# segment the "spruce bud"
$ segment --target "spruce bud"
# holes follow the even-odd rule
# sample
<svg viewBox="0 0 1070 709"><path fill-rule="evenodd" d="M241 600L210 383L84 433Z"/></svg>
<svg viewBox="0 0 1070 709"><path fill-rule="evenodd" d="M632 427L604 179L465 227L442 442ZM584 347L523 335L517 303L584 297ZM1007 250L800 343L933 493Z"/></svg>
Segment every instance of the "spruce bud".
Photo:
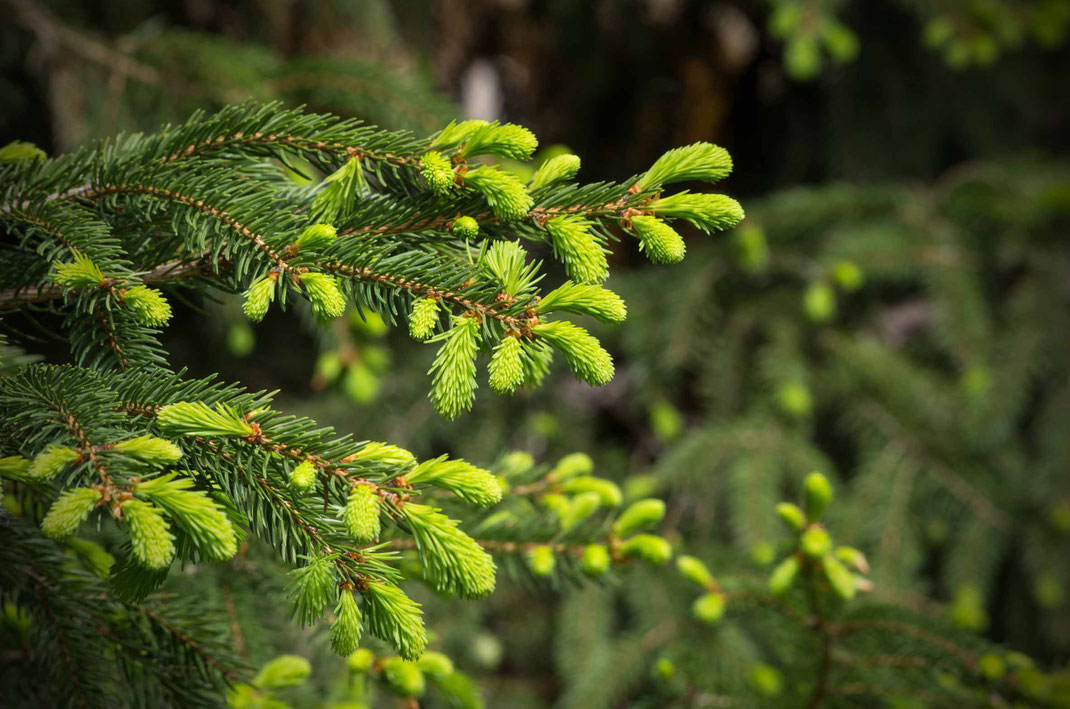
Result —
<svg viewBox="0 0 1070 709"><path fill-rule="evenodd" d="M622 503L623 495L619 487L614 482L601 478L586 476L568 480L561 487L562 492L573 494L592 492L597 493L601 505L609 507L617 507Z"/></svg>
<svg viewBox="0 0 1070 709"><path fill-rule="evenodd" d="M640 215L630 218L630 224L632 230L640 241L640 249L651 262L659 264L673 264L682 261L686 252L686 247L682 236L661 219L651 216Z"/></svg>
<svg viewBox="0 0 1070 709"><path fill-rule="evenodd" d="M253 282L244 293L243 311L248 319L253 322L260 322L266 314L274 298L277 275L274 271Z"/></svg>
<svg viewBox="0 0 1070 709"><path fill-rule="evenodd" d="M601 346L597 339L590 335L585 329L567 321L554 321L535 325L532 329L535 335L548 341L563 354L570 368L576 377L592 386L603 386L613 378L615 371L611 355Z"/></svg>
<svg viewBox="0 0 1070 709"><path fill-rule="evenodd" d="M640 534L626 541L621 547L621 553L624 558L637 558L654 565L662 565L668 562L672 557L672 548L669 542L663 538L648 534Z"/></svg>
<svg viewBox="0 0 1070 709"><path fill-rule="evenodd" d="M441 652L427 651L421 657L417 663L421 671L434 677L442 678L453 674L454 670L454 666L450 658Z"/></svg>
<svg viewBox="0 0 1070 709"><path fill-rule="evenodd" d="M357 649L361 635L361 614L352 591L344 588L339 593L338 603L335 609L335 619L330 628L329 639L332 650L339 656L349 656Z"/></svg>
<svg viewBox="0 0 1070 709"><path fill-rule="evenodd" d="M305 459L291 471L289 482L291 488L298 492L305 493L309 493L315 489L317 470L315 464L309 459Z"/></svg>
<svg viewBox="0 0 1070 709"><path fill-rule="evenodd" d="M567 273L574 282L584 284L595 284L603 282L608 276L608 263L605 249L591 230L593 223L578 215L564 215L547 220L544 226L550 235L555 257L564 264Z"/></svg>
<svg viewBox="0 0 1070 709"><path fill-rule="evenodd" d="M297 251L310 249L313 250L319 250L331 245L337 237L337 231L335 227L330 224L322 223L317 223L309 226L304 229L298 238L294 245Z"/></svg>
<svg viewBox="0 0 1070 709"><path fill-rule="evenodd" d="M418 665L414 662L408 661L398 657L389 658L383 662L383 675L393 690L402 696L415 697L423 695L427 689L425 679Z"/></svg>
<svg viewBox="0 0 1070 709"><path fill-rule="evenodd" d="M305 290L314 311L321 320L326 321L339 317L344 313L346 306L346 300L333 277L327 274L315 272L308 272L300 275L299 279Z"/></svg>
<svg viewBox="0 0 1070 709"><path fill-rule="evenodd" d="M538 545L531 549L527 555L527 563L532 572L535 576L544 577L549 576L553 573L556 563L556 558L551 547L544 545Z"/></svg>
<svg viewBox="0 0 1070 709"><path fill-rule="evenodd" d="M833 591L842 599L849 600L854 597L856 590L855 578L833 555L829 554L822 558L822 565L826 576Z"/></svg>
<svg viewBox="0 0 1070 709"><path fill-rule="evenodd" d="M145 435L135 438L115 443L110 450L116 451L145 462L161 464L178 461L183 454L181 449L170 441L149 435Z"/></svg>
<svg viewBox="0 0 1070 709"><path fill-rule="evenodd" d="M596 578L602 576L607 571L610 564L610 556L608 550L604 545L596 544L585 546L581 561L581 567L584 574Z"/></svg>
<svg viewBox="0 0 1070 709"><path fill-rule="evenodd" d="M775 595L781 595L787 592L793 584L798 573L800 566L798 558L792 555L779 564L774 570L770 576L769 585L770 591Z"/></svg>
<svg viewBox="0 0 1070 709"><path fill-rule="evenodd" d="M35 481L42 481L49 480L57 475L68 465L80 460L81 454L77 449L53 444L47 447L44 451L35 456L29 466L27 473L29 478Z"/></svg>
<svg viewBox="0 0 1070 709"><path fill-rule="evenodd" d="M700 181L708 183L714 183L726 177L731 171L733 166L731 157L725 149L707 142L699 142L694 144L673 149L662 155L647 172L640 177L638 184L641 190L657 190L661 185L690 181Z"/></svg>
<svg viewBox="0 0 1070 709"><path fill-rule="evenodd" d="M829 552L831 545L831 540L829 534L823 527L814 525L807 528L802 534L800 538L800 547L803 553L808 556L815 559L823 557Z"/></svg>
<svg viewBox="0 0 1070 709"><path fill-rule="evenodd" d="M704 588L711 588L714 584L714 578L706 565L694 556L684 555L677 558L677 568L681 575L688 580Z"/></svg>
<svg viewBox="0 0 1070 709"><path fill-rule="evenodd" d="M507 335L494 349L489 368L489 384L496 393L503 394L512 394L523 381L524 372L520 341L515 337Z"/></svg>
<svg viewBox="0 0 1070 709"><path fill-rule="evenodd" d="M342 516L348 534L358 543L368 543L374 541L379 535L381 530L380 515L380 501L378 496L370 486L358 484L351 489Z"/></svg>
<svg viewBox="0 0 1070 709"><path fill-rule="evenodd" d="M725 609L725 599L723 595L718 593L708 593L696 599L692 606L692 615L697 619L704 623L711 625L715 625L723 618Z"/></svg>
<svg viewBox="0 0 1070 709"><path fill-rule="evenodd" d="M745 214L741 205L735 200L724 195L714 194L696 194L685 191L655 200L646 204L644 208L659 217L682 218L704 232L721 231L732 228L744 218Z"/></svg>
<svg viewBox="0 0 1070 709"><path fill-rule="evenodd" d="M572 179L578 172L581 166L581 161L578 156L571 154L564 154L552 158L543 162L536 171L529 184L528 189L534 191L558 182Z"/></svg>
<svg viewBox="0 0 1070 709"><path fill-rule="evenodd" d="M58 285L65 288L94 287L101 287L106 281L105 277L97 265L87 256L79 251L73 254L73 261L68 263L58 263L53 266L52 281Z"/></svg>
<svg viewBox="0 0 1070 709"><path fill-rule="evenodd" d="M61 541L73 534L101 499L101 493L97 490L90 488L75 488L66 491L55 501L42 521L41 528L45 536L55 541Z"/></svg>
<svg viewBox="0 0 1070 709"><path fill-rule="evenodd" d="M563 482L575 477L588 475L593 471L594 465L593 461L588 454L581 452L575 452L561 458L547 475L547 480L555 482Z"/></svg>
<svg viewBox="0 0 1070 709"><path fill-rule="evenodd" d="M634 532L655 526L662 520L665 514L665 504L663 500L651 498L637 501L624 510L613 526L614 533L618 536L627 536Z"/></svg>
<svg viewBox="0 0 1070 709"><path fill-rule="evenodd" d="M443 336L444 341L430 370L434 373L430 395L434 408L445 418L452 419L471 408L474 398L474 393L477 386L475 359L479 347L480 327L477 318L464 316L454 319L453 327Z"/></svg>
<svg viewBox="0 0 1070 709"><path fill-rule="evenodd" d="M451 161L438 151L432 150L421 156L419 161L420 171L431 191L441 196L448 194L455 184L455 175Z"/></svg>
<svg viewBox="0 0 1070 709"><path fill-rule="evenodd" d="M143 285L137 285L122 292L124 303L131 311L140 324L149 327L156 327L165 325L170 319L172 315L171 307L160 291Z"/></svg>
<svg viewBox="0 0 1070 709"><path fill-rule="evenodd" d="M175 552L174 539L168 524L164 518L162 510L146 502L134 499L130 499L122 503L121 507L123 516L129 526L132 549L135 557L146 569L161 570L167 568L170 564Z"/></svg>
<svg viewBox="0 0 1070 709"><path fill-rule="evenodd" d="M479 233L479 224L475 219L469 216L461 216L454 220L451 227L451 232L458 237L465 239L470 239L476 237Z"/></svg>
<svg viewBox="0 0 1070 709"><path fill-rule="evenodd" d="M832 498L832 490L827 478L819 472L812 472L805 478L804 483L806 516L808 521L814 522L819 519Z"/></svg>
<svg viewBox="0 0 1070 709"><path fill-rule="evenodd" d="M496 216L507 222L518 221L527 216L533 205L533 200L517 176L513 173L504 171L496 166L482 165L466 172L464 178L465 184L481 193Z"/></svg>
<svg viewBox="0 0 1070 709"><path fill-rule="evenodd" d="M781 520L794 532L801 532L805 525L805 519L803 511L796 505L785 502L781 502L776 507L776 511Z"/></svg>

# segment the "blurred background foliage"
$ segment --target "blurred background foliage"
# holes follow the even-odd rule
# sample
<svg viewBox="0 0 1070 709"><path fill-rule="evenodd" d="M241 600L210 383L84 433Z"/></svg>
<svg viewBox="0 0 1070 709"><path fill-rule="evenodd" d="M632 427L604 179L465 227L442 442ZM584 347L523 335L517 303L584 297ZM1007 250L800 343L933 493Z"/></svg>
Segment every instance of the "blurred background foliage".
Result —
<svg viewBox="0 0 1070 709"><path fill-rule="evenodd" d="M489 464L507 450L522 450L548 461L577 449L591 452L599 474L620 481L631 498L660 494L670 503L665 529L679 549L705 560L724 588L762 580L790 542L776 520L775 503L798 498L802 477L816 468L832 477L837 495L829 523L838 538L868 554L874 588L868 597L923 616L948 633L994 640L1050 669L1065 667L1070 651L1070 247L1070 167L1067 163L1070 2L1063 0L594 0L329 0L6 2L0 54L0 142L29 139L52 153L123 130L146 129L251 97L301 104L425 135L455 116L516 121L536 131L548 156L563 144L583 158L583 180L614 179L641 171L668 147L708 139L728 147L738 166L724 190L743 201L749 217L734 233L712 238L688 234L689 257L670 279L625 249L608 284L629 302L629 328L593 328L619 361L615 382L595 391L558 372L554 385L512 398L480 398L473 413L453 423L437 418L425 396L431 354L375 318L351 317L321 331L300 315L274 313L253 329L233 301L187 303L165 335L176 366L286 393L285 407L366 438L405 445L422 458L446 452ZM434 629L458 665L477 679L489 706L711 706L744 690L777 706L792 705L793 673L813 672L804 630L732 609L716 629L689 619L693 591L671 575L637 571L608 586L538 581L517 570L488 602L443 606L425 593ZM210 607L229 613L240 653L256 666L283 652L313 659L311 681L283 691L287 701L309 706L355 694L342 662L328 658L323 640L283 623L282 589L263 551L252 549L229 566L186 579ZM895 680L917 706L984 699L959 693L936 661ZM862 682L880 685L885 669L875 663L842 670L844 702ZM895 657L896 645L859 639L861 656Z"/></svg>

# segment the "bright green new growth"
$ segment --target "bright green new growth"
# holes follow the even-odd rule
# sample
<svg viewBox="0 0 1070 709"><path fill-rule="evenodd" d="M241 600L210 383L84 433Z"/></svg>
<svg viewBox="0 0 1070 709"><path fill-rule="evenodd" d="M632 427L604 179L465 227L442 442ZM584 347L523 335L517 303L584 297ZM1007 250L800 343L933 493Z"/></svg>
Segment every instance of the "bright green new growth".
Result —
<svg viewBox="0 0 1070 709"><path fill-rule="evenodd" d="M494 590L496 566L489 554L470 537L458 528L458 523L434 508L424 505L410 502L403 505L398 511L399 516L407 523L416 541L421 563L427 578L436 590L449 595L458 595L468 598L481 598Z"/></svg>
<svg viewBox="0 0 1070 709"><path fill-rule="evenodd" d="M344 312L346 307L346 300L333 277L327 274L312 271L299 275L299 279L304 288L314 311L321 321L331 320L341 316Z"/></svg>
<svg viewBox="0 0 1070 709"><path fill-rule="evenodd" d="M833 591L844 600L849 600L854 597L856 590L855 577L834 556L826 554L821 561L826 576Z"/></svg>
<svg viewBox="0 0 1070 709"><path fill-rule="evenodd" d="M546 577L552 575L556 565L556 558L551 547L544 545L537 545L529 550L526 556L528 565L534 576L541 577Z"/></svg>
<svg viewBox="0 0 1070 709"><path fill-rule="evenodd" d="M434 407L450 418L471 407L476 383L475 358L485 338L491 387L504 392L543 381L557 347L578 377L597 386L613 377L612 358L586 331L567 322L540 322L549 313L574 313L617 324L628 312L619 296L595 284L607 277L606 232L646 203L652 193L628 189L635 181L572 188L580 158L568 154L546 162L526 186L513 172L467 160L482 153L527 160L538 143L526 128L475 121L451 125L433 141L295 110L247 105L155 133L87 148L70 162L18 166L12 193L35 212L73 226L74 246L12 218L13 235L30 228L41 261L10 287L36 291L43 310L85 318L88 329L71 334L74 359L88 367L33 366L0 381L0 407L15 414L7 454L27 445L42 453L32 462L16 456L0 459L0 473L16 478L61 479L64 486L42 523L48 536L67 537L99 505L129 527L130 562L162 573L174 562L198 564L233 556L243 533L238 521L294 570L288 596L291 616L309 626L335 611L329 642L335 651L353 657L362 628L394 644L405 659L415 659L428 643L420 609L399 587L415 574L403 551L416 545L424 582L445 594L481 598L495 589L495 554L529 556L535 574L603 576L613 562L640 558L663 564L673 553L667 542L651 535L625 538L656 523L664 508L658 500L641 500L613 522L624 495L613 482L588 477L592 466L587 455L566 456L549 474L515 455L492 472L443 457L418 464L410 452L387 444L357 442L301 417L284 416L269 408L271 395L164 370L168 358L150 329L169 320L170 308L161 295L216 287L229 292L246 287L243 309L249 320L261 321L274 301L303 290L319 319L341 316L349 303L389 320L411 303L410 332L417 339L431 338L443 313L451 320L432 370ZM145 573L120 560L100 597L102 609L118 593L125 612L167 604L154 590L167 574ZM523 244L549 241L571 275L569 282L542 294L542 263L530 257ZM273 701L266 689L308 677L307 663L265 668L242 702ZM468 679L431 655L425 662L429 681L447 697L474 695ZM467 503L486 506L500 502L510 474L517 503L478 517L456 499L443 499L444 512L430 505L446 490ZM205 687L228 675L226 648L206 641ZM81 565L105 577L115 561L103 549L92 564L86 547L67 542ZM161 656L161 663L176 680L186 678L185 661ZM38 436L33 418L19 419L23 409L57 424ZM184 460L203 472L160 472L157 467ZM27 505L20 486L13 504L34 520L41 506ZM158 230L138 215L152 211L169 229ZM330 174L320 185L302 186L308 174ZM150 184L152 191L127 193L117 188ZM27 487L31 495L52 493L52 485ZM384 663L377 661L368 678L382 679ZM56 406L72 414L57 422Z"/></svg>
<svg viewBox="0 0 1070 709"><path fill-rule="evenodd" d="M557 156L542 163L529 182L528 189L534 191L558 182L572 179L578 172L581 166L581 161L578 155L567 154Z"/></svg>
<svg viewBox="0 0 1070 709"><path fill-rule="evenodd" d="M325 609L337 593L337 585L332 562L322 557L315 557L305 566L294 569L289 575L293 578L293 583L288 594L291 602L289 616L296 619L303 625L312 625L319 619Z"/></svg>
<svg viewBox="0 0 1070 709"><path fill-rule="evenodd" d="M793 555L788 557L776 567L770 577L769 584L770 591L775 595L782 595L790 589L794 582L799 572L800 564L798 557Z"/></svg>
<svg viewBox="0 0 1070 709"><path fill-rule="evenodd" d="M453 663L448 656L440 652L432 651L427 651L422 655L417 664L421 671L433 676L440 677L444 677L453 673L456 670Z"/></svg>
<svg viewBox="0 0 1070 709"><path fill-rule="evenodd" d="M160 570L168 568L175 553L174 538L166 521L162 510L146 502L134 499L130 499L122 503L121 507L123 518L128 524L133 553L139 563L149 569Z"/></svg>
<svg viewBox="0 0 1070 709"><path fill-rule="evenodd" d="M276 274L270 273L253 282L244 293L243 311L247 318L253 322L260 322L266 314L275 296Z"/></svg>
<svg viewBox="0 0 1070 709"><path fill-rule="evenodd" d="M614 377L614 368L612 358L606 350L602 348L599 342L584 329L567 321L554 321L537 325L532 328L533 332L553 344L564 356L570 368L578 378L593 386L601 386L606 384Z"/></svg>
<svg viewBox="0 0 1070 709"><path fill-rule="evenodd" d="M515 174L503 170L496 166L482 165L467 171L463 177L465 185L478 191L483 195L494 214L504 221L509 222L517 221L527 216L533 205L533 201L523 184Z"/></svg>
<svg viewBox="0 0 1070 709"><path fill-rule="evenodd" d="M31 463L29 459L16 455L12 456L0 457L0 477L5 477L10 479L21 480L27 479L28 473Z"/></svg>
<svg viewBox="0 0 1070 709"><path fill-rule="evenodd" d="M415 603L396 586L382 582L371 582L363 593L364 599L364 617L369 629L376 636L393 644L403 658L411 660L419 659L428 641L419 604Z"/></svg>
<svg viewBox="0 0 1070 709"><path fill-rule="evenodd" d="M585 547L582 554L581 561L581 570L587 575L596 578L605 574L609 567L611 561L608 549L603 545L597 544L593 544Z"/></svg>
<svg viewBox="0 0 1070 709"><path fill-rule="evenodd" d="M13 141L0 148L0 164L47 159L47 153L32 143L21 141Z"/></svg>
<svg viewBox="0 0 1070 709"><path fill-rule="evenodd" d="M837 309L836 293L826 281L819 281L812 284L804 294L804 309L808 318L815 323L824 323L829 321L835 316Z"/></svg>
<svg viewBox="0 0 1070 709"><path fill-rule="evenodd" d="M330 224L322 223L317 223L309 226L304 229L294 244L295 250L299 251L304 250L317 250L322 249L332 244L335 240L337 236L337 231L335 227Z"/></svg>
<svg viewBox="0 0 1070 709"><path fill-rule="evenodd" d="M725 609L725 597L719 593L709 593L701 596L695 600L692 606L692 613L695 618L709 625L715 625L723 618Z"/></svg>
<svg viewBox="0 0 1070 709"><path fill-rule="evenodd" d="M368 543L377 539L381 531L380 512L380 500L374 489L367 485L356 484L352 487L342 513L342 519L347 532L353 540L359 543Z"/></svg>
<svg viewBox="0 0 1070 709"><path fill-rule="evenodd" d="M532 285L538 275L538 264L527 264L527 252L518 242L504 241L495 241L487 249L480 262L484 270L498 281L506 293L517 294Z"/></svg>
<svg viewBox="0 0 1070 709"><path fill-rule="evenodd" d="M420 171L430 190L439 195L447 195L455 185L455 174L450 160L438 151L432 150L421 156L419 161Z"/></svg>
<svg viewBox="0 0 1070 709"><path fill-rule="evenodd" d="M348 462L364 461L385 463L394 466L402 467L415 462L415 456L409 451L398 446L382 442L368 442L357 452L347 457Z"/></svg>
<svg viewBox="0 0 1070 709"><path fill-rule="evenodd" d="M489 125L488 121L477 119L472 119L459 122L452 121L435 136L429 147L446 149L454 147L468 138L483 127Z"/></svg>
<svg viewBox="0 0 1070 709"><path fill-rule="evenodd" d="M735 200L725 195L683 192L655 200L645 205L644 209L649 210L659 217L682 218L707 233L714 231L721 231L731 228L740 222L745 215L741 205Z"/></svg>
<svg viewBox="0 0 1070 709"><path fill-rule="evenodd" d="M77 461L81 458L81 454L78 450L65 446L51 444L43 451L35 456L29 466L27 472L28 477L35 481L42 481L49 480L54 477L68 465Z"/></svg>
<svg viewBox="0 0 1070 709"><path fill-rule="evenodd" d="M594 284L603 282L608 276L608 263L605 249L592 232L593 222L577 215L564 215L547 220L544 226L550 235L555 256L564 263L566 271L571 279L577 283Z"/></svg>
<svg viewBox="0 0 1070 709"><path fill-rule="evenodd" d="M798 506L791 503L783 502L776 505L776 511L778 515L788 528L797 533L802 531L806 523L805 517L803 512Z"/></svg>
<svg viewBox="0 0 1070 709"><path fill-rule="evenodd" d="M253 434L253 428L230 407L222 403L216 404L214 408L204 402L181 402L161 407L157 414L157 421L161 428L168 433L176 435L197 436L249 436Z"/></svg>
<svg viewBox="0 0 1070 709"><path fill-rule="evenodd" d="M682 261L685 255L686 247L682 236L662 220L652 216L640 215L630 218L630 225L640 242L640 249L653 263L666 264L673 264Z"/></svg>
<svg viewBox="0 0 1070 709"><path fill-rule="evenodd" d="M332 650L337 654L344 657L349 655L357 649L361 635L361 614L352 591L344 589L339 594L338 603L335 609L335 619L330 628L329 639Z"/></svg>
<svg viewBox="0 0 1070 709"><path fill-rule="evenodd" d="M274 689L301 685L305 682L312 672L311 664L305 658L295 655L282 655L275 658L263 666L252 681L253 686L264 689Z"/></svg>
<svg viewBox="0 0 1070 709"><path fill-rule="evenodd" d="M122 299L141 324L150 327L164 326L170 319L172 315L171 307L160 291L143 285L137 285L122 292Z"/></svg>
<svg viewBox="0 0 1070 709"><path fill-rule="evenodd" d="M61 541L73 534L101 499L101 491L91 488L73 488L62 493L53 504L42 521L41 529L45 536L55 541Z"/></svg>
<svg viewBox="0 0 1070 709"><path fill-rule="evenodd" d="M299 492L306 493L313 491L315 488L317 473L317 468L311 460L307 459L303 461L292 470L289 481L290 487Z"/></svg>
<svg viewBox="0 0 1070 709"><path fill-rule="evenodd" d="M203 490L192 490L195 481L188 477L177 477L179 473L173 473L149 480L144 480L137 486L137 492L165 511L192 540L200 552L210 560L223 561L233 556L237 551L237 537L234 527L223 511Z"/></svg>
<svg viewBox="0 0 1070 709"><path fill-rule="evenodd" d="M598 496L600 504L607 507L617 507L622 503L623 495L618 485L611 481L603 478L582 476L573 478L564 483L560 488L564 493L577 494L591 492Z"/></svg>
<svg viewBox="0 0 1070 709"><path fill-rule="evenodd" d="M477 383L475 358L478 351L480 335L478 321L473 317L456 317L452 328L431 341L444 340L429 373L434 373L430 397L435 408L444 418L453 419L471 408Z"/></svg>
<svg viewBox="0 0 1070 709"><path fill-rule="evenodd" d="M689 181L700 181L712 184L726 177L733 168L732 159L725 149L710 143L700 142L687 146L683 146L667 151L654 164L638 181L639 187L644 190L661 188L661 185Z"/></svg>
<svg viewBox="0 0 1070 709"><path fill-rule="evenodd" d="M518 338L506 336L494 349L489 366L489 383L492 390L500 394L512 394L524 381L524 367L522 357L522 346Z"/></svg>
<svg viewBox="0 0 1070 709"><path fill-rule="evenodd" d="M455 219L451 226L451 232L460 238L471 239L479 235L480 230L478 222L473 218L469 216L462 216Z"/></svg>
<svg viewBox="0 0 1070 709"><path fill-rule="evenodd" d="M502 488L498 478L486 470L478 468L463 460L448 460L445 455L435 459L426 461L407 472L405 478L411 484L426 483L450 491L466 501L479 506L490 506L500 501L502 496Z"/></svg>
<svg viewBox="0 0 1070 709"><path fill-rule="evenodd" d="M554 466L547 475L548 480L559 482L565 481L575 477L588 475L592 473L594 468L594 462L588 454L583 452L575 452L562 457Z"/></svg>
<svg viewBox="0 0 1070 709"><path fill-rule="evenodd" d="M561 286L542 297L535 308L537 313L549 313L561 311L590 315L604 323L620 323L626 319L627 309L623 299L615 293L598 285L588 284L577 284L567 280Z"/></svg>
<svg viewBox="0 0 1070 709"><path fill-rule="evenodd" d="M818 521L832 498L832 490L828 479L823 475L817 472L812 472L805 478L804 483L806 516L808 521L813 522Z"/></svg>
<svg viewBox="0 0 1070 709"><path fill-rule="evenodd" d="M704 588L711 588L714 584L714 578L705 563L695 557L687 555L682 555L677 558L677 568L681 575L688 580Z"/></svg>
<svg viewBox="0 0 1070 709"><path fill-rule="evenodd" d="M100 287L106 282L105 276L93 261L87 255L76 251L73 255L73 261L64 263L56 263L53 268L52 281L63 288Z"/></svg>
<svg viewBox="0 0 1070 709"><path fill-rule="evenodd" d="M650 528L660 523L665 514L665 503L661 500L652 498L637 501L624 510L613 526L614 533L619 536L627 536L637 531Z"/></svg>
<svg viewBox="0 0 1070 709"><path fill-rule="evenodd" d="M414 300L409 321L409 333L414 340L421 341L428 339L432 334L439 321L439 302L437 298L431 297Z"/></svg>
<svg viewBox="0 0 1070 709"><path fill-rule="evenodd" d="M511 159L525 161L530 159L538 145L538 141L535 135L525 127L510 123L502 124L491 122L479 126L466 137L463 145L458 152L465 157L488 154Z"/></svg>
<svg viewBox="0 0 1070 709"><path fill-rule="evenodd" d="M312 202L311 215L316 222L333 224L338 223L339 217L351 208L358 193L366 186L361 159L354 156L323 180L321 187Z"/></svg>
<svg viewBox="0 0 1070 709"><path fill-rule="evenodd" d="M589 491L577 494L570 500L563 498L559 513L559 521L562 531L568 531L592 516L602 505L602 499L597 492ZM544 503L557 504L556 499L548 495L544 499Z"/></svg>
<svg viewBox="0 0 1070 709"><path fill-rule="evenodd" d="M398 657L385 659L382 666L384 677L396 693L404 697L415 697L422 696L426 691L426 682L420 666L414 662Z"/></svg>
<svg viewBox="0 0 1070 709"><path fill-rule="evenodd" d="M640 534L626 541L620 548L621 555L625 558L636 558L654 565L662 565L668 562L672 557L673 552L670 543L664 538L648 534Z"/></svg>
<svg viewBox="0 0 1070 709"><path fill-rule="evenodd" d="M799 542L801 551L806 555L812 558L820 558L826 555L831 549L831 539L827 531L823 528L819 526L811 526L804 531L800 537Z"/></svg>
<svg viewBox="0 0 1070 709"><path fill-rule="evenodd" d="M159 464L175 462L181 458L183 454L181 449L171 441L146 434L141 436L116 443L112 446L111 450L116 451L145 462Z"/></svg>

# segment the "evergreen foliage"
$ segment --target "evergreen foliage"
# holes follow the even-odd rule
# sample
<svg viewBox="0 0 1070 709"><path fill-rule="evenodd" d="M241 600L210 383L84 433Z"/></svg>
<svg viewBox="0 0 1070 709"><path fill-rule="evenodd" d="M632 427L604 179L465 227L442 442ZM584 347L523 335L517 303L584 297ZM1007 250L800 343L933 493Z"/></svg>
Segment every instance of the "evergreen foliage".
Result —
<svg viewBox="0 0 1070 709"><path fill-rule="evenodd" d="M248 103L149 134L115 138L51 160L36 155L0 168L0 218L8 235L0 248L0 307L13 345L35 346L28 323L47 318L69 343L74 364L19 364L0 380L0 443L9 490L21 507L4 528L12 554L23 554L36 526L71 550L84 542L74 535L89 516L102 528L110 515L129 535L113 561L97 564L115 615L130 623L176 567L225 561L237 554L242 538L257 539L290 567L290 616L311 625L333 608L328 643L343 657L358 651L362 627L393 646L403 659L382 661L382 678L405 697L424 694L423 671L439 682L459 676L440 662L416 666L429 640L420 607L399 584L415 576L446 596L481 598L496 588L495 554L524 558L540 578L569 573L603 576L612 562L666 563L673 551L668 541L641 531L657 525L665 506L651 499L635 504L616 519L623 495L614 483L593 476L590 460L573 456L548 471L526 463L490 471L444 456L420 462L409 452L388 444L359 441L272 408L273 395L171 371L158 337L180 290L246 293L244 312L253 322L302 300L319 321L339 318L349 306L393 321L410 312L413 337L427 339L449 313L449 326L427 340L438 347L430 387L436 410L451 419L473 407L478 357L491 349L492 389L501 393L539 384L550 363L549 344L590 385L605 385L613 376L612 358L585 329L547 314L589 314L615 324L626 317L623 300L600 286L570 281L540 297L541 263L528 260L525 245L549 244L573 271L577 254L596 254L601 264L587 281L605 279L605 231L650 208L657 196L636 181L585 186L565 182L575 171L571 162L543 177L535 193L502 167L468 162L478 154L527 159L537 144L530 132L513 124L455 123L427 139L281 106ZM183 692L218 686L239 676L197 636L174 632L180 651L200 659L161 669L178 677L200 673ZM308 673L281 660L249 683L232 687L230 701L241 706ZM50 605L30 587L14 585L8 600L36 626L47 622ZM79 637L76 650L57 632L58 651L27 656L59 673L72 652L111 642L111 636ZM282 167L300 160L325 176L318 186L297 187L286 179ZM707 145L672 152L694 171L712 159ZM110 702L110 694L85 685L77 695L85 705ZM151 689L152 672L118 690L135 697ZM457 213L471 215L479 230L450 228ZM416 549L419 568L398 564L405 549ZM77 603L81 587L56 570ZM465 693L464 680L453 679L448 691ZM729 209L719 227L738 220ZM39 502L54 500L42 517Z"/></svg>

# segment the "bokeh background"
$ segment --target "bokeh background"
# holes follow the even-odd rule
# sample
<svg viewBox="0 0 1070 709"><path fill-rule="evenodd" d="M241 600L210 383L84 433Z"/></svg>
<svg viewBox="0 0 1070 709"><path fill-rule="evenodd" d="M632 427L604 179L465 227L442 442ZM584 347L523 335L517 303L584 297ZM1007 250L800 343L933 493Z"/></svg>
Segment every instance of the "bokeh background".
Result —
<svg viewBox="0 0 1070 709"><path fill-rule="evenodd" d="M5 0L0 39L0 143L28 139L52 154L122 131L143 130L246 99L278 100L428 135L454 117L508 120L529 126L540 138L544 157L566 149L583 157L582 180L622 179L645 169L667 148L705 139L729 148L737 169L719 189L741 200L749 216L735 231L711 237L689 232L687 261L678 268L654 267L629 248L613 255L611 287L626 296L630 320L623 328L593 328L618 360L617 379L594 391L561 372L543 389L504 400L482 391L473 413L452 423L438 419L426 398L432 349L409 341L403 329L355 315L323 331L300 313L275 313L251 328L233 297L185 302L163 339L175 366L283 393L281 405L363 438L395 442L423 457L448 452L488 464L508 450L524 450L547 462L582 449L632 497L657 493L670 503L665 529L678 548L704 558L716 574L762 577L786 541L773 509L814 468L836 481L835 534L867 552L875 598L1000 642L1047 668L1065 667L1070 649L1070 221L1070 48L1070 3L1063 0L324 0L38 2ZM459 665L478 679L489 706L708 706L735 683L756 683L755 666L790 675L790 643L740 617L712 630L689 619L690 591L671 575L635 571L608 585L534 582L522 569L508 569L499 591L485 603L442 603L425 594L433 629ZM290 699L320 707L336 694L345 671L324 652L322 637L294 630L266 600L282 595L267 559L231 568L205 594L205 604L225 606L243 631L240 650L254 665L284 651L316 658L313 681Z"/></svg>

